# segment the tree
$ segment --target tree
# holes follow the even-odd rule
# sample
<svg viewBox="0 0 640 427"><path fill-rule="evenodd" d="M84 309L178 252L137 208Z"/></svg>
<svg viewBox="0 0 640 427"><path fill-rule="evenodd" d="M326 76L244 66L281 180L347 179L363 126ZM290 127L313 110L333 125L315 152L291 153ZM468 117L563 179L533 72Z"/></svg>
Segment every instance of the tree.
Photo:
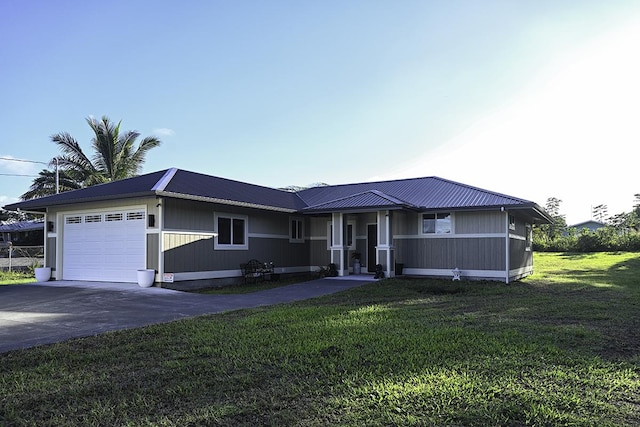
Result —
<svg viewBox="0 0 640 427"><path fill-rule="evenodd" d="M545 206L545 210L554 221L550 224L533 225L533 234L534 246L537 248L546 248L552 245L553 241L558 239L565 233L567 226L565 216L560 214L560 205L563 201L554 197L549 197Z"/></svg>
<svg viewBox="0 0 640 427"><path fill-rule="evenodd" d="M604 204L600 204L592 208L592 216L595 220L599 222L604 223L607 218L608 212L608 206Z"/></svg>
<svg viewBox="0 0 640 427"><path fill-rule="evenodd" d="M160 145L161 141L155 137L146 137L135 148L135 141L141 135L136 131L120 131L121 121L113 124L107 116L103 116L100 120L90 117L86 119L94 134L91 142L94 153L91 159L83 151L79 144L69 133L63 132L51 136L51 140L59 146L63 154L53 159L50 164L54 165L57 160L59 167L60 190L65 191L86 187L102 183L119 180L135 176L139 173L144 163L146 154L152 149ZM33 182L29 190L20 197L25 200L46 195L55 194L56 173L49 170L43 170Z"/></svg>

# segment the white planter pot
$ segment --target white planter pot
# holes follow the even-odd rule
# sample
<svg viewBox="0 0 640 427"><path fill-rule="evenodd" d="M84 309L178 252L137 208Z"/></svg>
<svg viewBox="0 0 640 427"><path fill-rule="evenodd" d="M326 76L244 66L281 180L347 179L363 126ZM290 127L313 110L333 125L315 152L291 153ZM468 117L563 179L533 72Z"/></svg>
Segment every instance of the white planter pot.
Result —
<svg viewBox="0 0 640 427"><path fill-rule="evenodd" d="M51 268L49 267L39 267L34 269L36 281L39 282L45 282L50 280L51 276Z"/></svg>
<svg viewBox="0 0 640 427"><path fill-rule="evenodd" d="M355 260L353 264L353 271L354 275L358 275L361 274L361 265L359 260Z"/></svg>
<svg viewBox="0 0 640 427"><path fill-rule="evenodd" d="M151 269L146 269L142 270L137 270L137 281L139 286L145 288L152 286L154 282L155 278L155 270Z"/></svg>

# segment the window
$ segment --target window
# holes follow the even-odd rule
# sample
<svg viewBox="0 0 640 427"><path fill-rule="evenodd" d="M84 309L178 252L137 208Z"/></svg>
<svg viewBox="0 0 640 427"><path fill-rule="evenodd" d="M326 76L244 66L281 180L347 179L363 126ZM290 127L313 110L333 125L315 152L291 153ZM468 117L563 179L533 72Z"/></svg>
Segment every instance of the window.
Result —
<svg viewBox="0 0 640 427"><path fill-rule="evenodd" d="M532 227L530 224L526 224L525 227L525 233L526 231L525 240L525 251L531 251L532 247Z"/></svg>
<svg viewBox="0 0 640 427"><path fill-rule="evenodd" d="M222 214L215 214L215 221L217 236L214 240L215 244L215 249L248 249L247 217L243 216Z"/></svg>
<svg viewBox="0 0 640 427"><path fill-rule="evenodd" d="M451 213L437 213L435 214L423 214L422 227L422 234L448 234L452 232L452 228Z"/></svg>
<svg viewBox="0 0 640 427"><path fill-rule="evenodd" d="M299 243L304 242L304 223L302 219L296 218L292 218L290 221L290 242L295 242Z"/></svg>
<svg viewBox="0 0 640 427"><path fill-rule="evenodd" d="M516 221L515 216L511 215L509 215L509 230L515 230L516 228Z"/></svg>
<svg viewBox="0 0 640 427"><path fill-rule="evenodd" d="M355 249L355 224L353 223L348 223L346 228L345 245L351 249Z"/></svg>

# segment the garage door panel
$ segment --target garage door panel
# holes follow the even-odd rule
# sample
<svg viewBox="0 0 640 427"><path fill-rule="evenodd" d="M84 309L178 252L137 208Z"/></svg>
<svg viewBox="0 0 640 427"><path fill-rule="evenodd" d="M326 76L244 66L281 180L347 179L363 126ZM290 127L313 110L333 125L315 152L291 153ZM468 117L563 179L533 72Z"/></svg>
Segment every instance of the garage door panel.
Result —
<svg viewBox="0 0 640 427"><path fill-rule="evenodd" d="M69 280L111 281L122 282L133 282L137 281L136 270L146 267L146 250L145 223L146 213L138 209L128 210L78 214L65 216L65 223L63 249L63 278Z"/></svg>

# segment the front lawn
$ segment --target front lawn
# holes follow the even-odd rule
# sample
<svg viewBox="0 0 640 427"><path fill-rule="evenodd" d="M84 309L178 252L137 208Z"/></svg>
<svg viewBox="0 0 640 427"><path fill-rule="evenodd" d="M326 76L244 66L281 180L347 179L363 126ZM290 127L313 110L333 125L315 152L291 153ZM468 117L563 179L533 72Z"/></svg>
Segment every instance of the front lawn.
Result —
<svg viewBox="0 0 640 427"><path fill-rule="evenodd" d="M315 300L208 316L115 333L0 355L0 425L22 426L121 425L131 426L270 425L320 426L333 425L360 426L517 426L526 425L625 426L640 425L640 253L584 255L536 254L536 275L511 285L487 282L455 282L444 280L386 280Z"/></svg>

